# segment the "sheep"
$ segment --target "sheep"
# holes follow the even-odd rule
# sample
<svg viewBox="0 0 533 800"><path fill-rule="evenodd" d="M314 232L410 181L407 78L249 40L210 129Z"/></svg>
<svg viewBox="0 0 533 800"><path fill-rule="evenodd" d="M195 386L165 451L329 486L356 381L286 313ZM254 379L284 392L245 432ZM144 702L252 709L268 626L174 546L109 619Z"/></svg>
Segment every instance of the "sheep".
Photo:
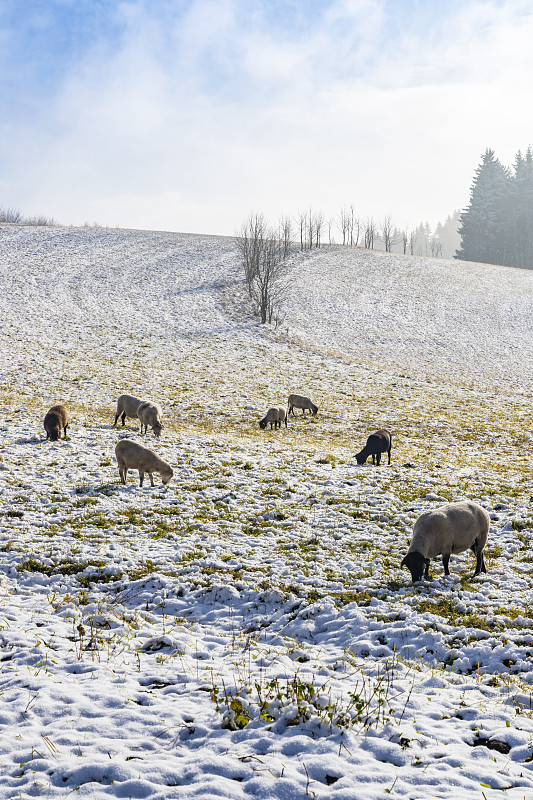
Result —
<svg viewBox="0 0 533 800"><path fill-rule="evenodd" d="M62 428L64 432L64 439L67 439L67 429L69 426L69 417L66 408L62 405L53 405L46 414L44 420L44 428L47 434L46 438L47 440L56 441L60 436Z"/></svg>
<svg viewBox="0 0 533 800"><path fill-rule="evenodd" d="M448 566L450 555L460 553L470 548L476 556L476 567L473 578L486 570L483 550L487 541L490 522L490 517L486 510L472 501L448 503L440 507L426 511L417 520L414 526L412 539L408 551L401 564L410 570L413 583L421 579L423 574L427 580L430 559L442 554L442 558L445 575L450 575Z"/></svg>
<svg viewBox="0 0 533 800"><path fill-rule="evenodd" d="M151 450L129 439L123 438L117 444L115 450L121 481L125 485L127 474L129 469L137 469L139 473L140 487L142 487L145 473L149 475L151 486L154 487L153 473L156 472L160 473L163 485L168 484L174 474L172 469L169 464L160 458Z"/></svg>
<svg viewBox="0 0 533 800"><path fill-rule="evenodd" d="M270 428L274 427L274 429L281 428L283 420L285 423L285 427L287 427L287 414L284 407L272 407L267 412L264 418L260 420L259 425L261 429L265 429L270 422Z"/></svg>
<svg viewBox="0 0 533 800"><path fill-rule="evenodd" d="M139 406L137 410L137 416L141 423L140 432L143 433L143 427L146 434L149 425L152 429L155 436L159 437L164 426L161 420L162 410L160 405L148 401L144 401Z"/></svg>
<svg viewBox="0 0 533 800"><path fill-rule="evenodd" d="M356 454L357 463L360 465L364 464L369 456L372 455L372 463L380 466L381 454L385 452L388 454L388 463L390 466L391 460L391 455L392 435L387 429L380 429L369 435L365 446L360 452Z"/></svg>
<svg viewBox="0 0 533 800"><path fill-rule="evenodd" d="M124 427L126 416L137 420L137 411L139 407L143 402L142 400L134 396L127 394L123 394L118 399L114 425L115 427L120 416L122 419L122 424Z"/></svg>
<svg viewBox="0 0 533 800"><path fill-rule="evenodd" d="M305 409L309 410L313 415L317 415L318 408L308 397L292 394L288 398L288 413L295 415L294 408L298 408L302 409L302 414L305 415Z"/></svg>

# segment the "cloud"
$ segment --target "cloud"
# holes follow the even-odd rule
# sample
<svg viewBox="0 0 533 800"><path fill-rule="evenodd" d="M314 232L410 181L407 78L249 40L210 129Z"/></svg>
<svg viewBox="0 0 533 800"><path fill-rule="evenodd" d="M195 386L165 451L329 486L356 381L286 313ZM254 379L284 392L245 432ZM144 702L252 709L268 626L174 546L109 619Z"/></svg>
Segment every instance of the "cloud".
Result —
<svg viewBox="0 0 533 800"><path fill-rule="evenodd" d="M46 213L68 223L94 219L104 224L231 234L250 209L261 209L273 216L312 205L334 215L342 203L353 202L362 216L391 214L398 223L413 225L428 218L433 224L467 201L470 178L484 148L491 145L505 162L529 144L528 80L532 65L533 13L521 2L388 3L353 0L248 3L243 0L130 0L118 4L100 3L84 46L52 57L54 75L62 62L65 75L39 99L32 99L30 82L25 111L3 119L2 139L9 142L9 159L4 158L0 188L5 205L20 207L25 213ZM5 21L0 15L0 37L5 36Z"/></svg>

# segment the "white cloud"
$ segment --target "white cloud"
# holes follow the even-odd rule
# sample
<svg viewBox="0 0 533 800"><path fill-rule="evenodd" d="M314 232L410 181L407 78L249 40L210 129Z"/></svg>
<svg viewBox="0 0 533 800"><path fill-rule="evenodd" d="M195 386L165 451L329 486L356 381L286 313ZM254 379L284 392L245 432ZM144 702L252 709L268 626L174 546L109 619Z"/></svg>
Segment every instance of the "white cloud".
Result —
<svg viewBox="0 0 533 800"><path fill-rule="evenodd" d="M442 12L422 29L413 17L395 31L387 14L387 4L360 0L338 0L315 20L299 20L293 29L272 23L259 2L251 15L245 0L195 0L183 16L158 17L149 13L149 3L127 2L117 7L126 29L115 50L107 40L97 43L65 79L61 92L50 101L50 112L38 131L30 119L7 128L12 142L11 169L1 184L6 205L17 205L26 213L45 212L67 222L99 221L103 224L228 233L252 207L276 215L311 205L333 215L341 203L353 202L363 216L391 213L400 225L427 219L434 223L467 201L472 173L484 148L491 145L505 163L530 142L529 80L532 64L533 15L522 2L474 2L452 5L453 13Z"/></svg>

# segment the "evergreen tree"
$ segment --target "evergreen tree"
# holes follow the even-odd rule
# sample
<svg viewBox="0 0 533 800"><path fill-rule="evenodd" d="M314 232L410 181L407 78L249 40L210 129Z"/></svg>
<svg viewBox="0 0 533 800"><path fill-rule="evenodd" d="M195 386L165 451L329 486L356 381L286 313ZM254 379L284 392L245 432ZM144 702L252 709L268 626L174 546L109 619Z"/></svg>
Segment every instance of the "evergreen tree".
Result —
<svg viewBox="0 0 533 800"><path fill-rule="evenodd" d="M533 152L529 146L524 157L519 150L516 156L513 170L510 200L509 248L511 255L510 264L524 268L533 268Z"/></svg>
<svg viewBox="0 0 533 800"><path fill-rule="evenodd" d="M487 149L482 158L482 162L476 170L471 188L469 205L461 214L459 231L462 241L461 249L457 251L456 258L472 261L499 264L506 264L509 253L508 231L509 225L509 211L511 192L511 177L508 169L496 158L493 150Z"/></svg>

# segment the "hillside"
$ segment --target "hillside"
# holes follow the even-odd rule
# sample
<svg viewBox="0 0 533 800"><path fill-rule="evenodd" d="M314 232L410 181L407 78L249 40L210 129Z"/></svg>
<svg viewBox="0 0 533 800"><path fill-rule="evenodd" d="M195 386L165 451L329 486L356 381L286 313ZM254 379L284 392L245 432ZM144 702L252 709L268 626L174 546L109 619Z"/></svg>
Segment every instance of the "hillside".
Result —
<svg viewBox="0 0 533 800"><path fill-rule="evenodd" d="M281 325L260 326L251 316L231 239L170 233L0 225L0 280L3 346L0 352L0 577L5 599L1 618L0 796L163 798L429 798L453 796L524 799L533 791L532 632L531 467L532 273L517 270L356 250L325 250L297 258ZM401 564L417 517L426 508L467 497L483 504L491 515L486 575L472 581L472 555L453 556L447 580L438 561L431 565L431 578L413 587ZM124 391L161 402L166 426L159 441L149 432L144 441L175 468L170 486L139 487L136 472L121 486L113 448L123 434L141 440L136 422L113 428L116 399ZM310 395L320 408L316 417L297 417L280 431L260 431L257 422L268 405L284 403L291 390ZM358 466L354 458L370 431L383 425L393 431L392 465ZM45 442L42 420L48 407L63 401L73 419L67 441ZM498 740L500 751L473 744L483 738Z"/></svg>

